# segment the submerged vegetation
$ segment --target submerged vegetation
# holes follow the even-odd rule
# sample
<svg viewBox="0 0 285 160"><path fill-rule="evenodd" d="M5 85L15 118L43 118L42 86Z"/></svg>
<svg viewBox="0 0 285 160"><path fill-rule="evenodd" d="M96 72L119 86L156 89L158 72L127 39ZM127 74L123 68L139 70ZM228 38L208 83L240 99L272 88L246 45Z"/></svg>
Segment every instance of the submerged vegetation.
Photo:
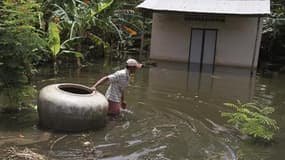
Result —
<svg viewBox="0 0 285 160"><path fill-rule="evenodd" d="M235 110L234 112L223 112L222 111L221 116L226 118L228 119L227 123L231 124L237 128L242 134L246 134L256 139L261 139L265 141L270 141L272 140L275 133L279 128L276 121L275 120L268 117L268 115L274 112L274 108L272 107L260 107L254 103L247 103L243 104L239 101L237 101L237 104L229 103L225 103L224 105L231 108Z"/></svg>

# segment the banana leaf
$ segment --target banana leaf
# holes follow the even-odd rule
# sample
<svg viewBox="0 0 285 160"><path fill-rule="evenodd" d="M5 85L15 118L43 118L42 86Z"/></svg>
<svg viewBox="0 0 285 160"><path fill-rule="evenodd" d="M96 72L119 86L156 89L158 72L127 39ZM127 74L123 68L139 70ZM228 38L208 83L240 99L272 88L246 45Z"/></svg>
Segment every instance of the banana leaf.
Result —
<svg viewBox="0 0 285 160"><path fill-rule="evenodd" d="M49 35L48 40L48 45L50 49L51 50L54 57L55 57L59 54L61 45L60 44L60 34L59 34L60 32L56 23L52 22L50 22L49 25L48 31Z"/></svg>

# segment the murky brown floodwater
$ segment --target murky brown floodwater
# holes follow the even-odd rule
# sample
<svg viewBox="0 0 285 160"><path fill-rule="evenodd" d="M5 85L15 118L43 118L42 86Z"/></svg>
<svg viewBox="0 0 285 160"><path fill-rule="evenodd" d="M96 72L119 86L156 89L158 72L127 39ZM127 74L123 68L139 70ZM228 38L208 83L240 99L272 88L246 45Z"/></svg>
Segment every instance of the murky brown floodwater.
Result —
<svg viewBox="0 0 285 160"><path fill-rule="evenodd" d="M250 77L249 70L233 68L216 68L214 75L205 73L201 74L197 72L188 72L185 65L163 62L159 62L157 67L144 68L137 73L134 80L129 86L126 97L131 113L123 113L122 117L115 121L110 121L104 129L90 132L73 134L54 133L37 129L37 113L31 111L17 115L0 115L0 158L4 159L7 154L7 149L13 146L22 149L26 147L37 153L44 155L50 159L64 159L68 160L81 159L126 160L142 159L177 160L198 160L202 159L233 160L241 159L252 160L278 160L284 158L285 138L285 91L284 74L274 78L263 78L259 76ZM224 102L234 102L237 98L244 102L253 101L274 106L276 110L273 116L279 123L280 131L275 137L276 143L266 146L249 142L241 139L239 134L229 129L220 115L220 111L225 111ZM39 89L48 84L64 82L80 83L90 86L100 77L119 68L101 68L99 64L88 68L84 68L79 71L68 69L64 70L56 77L42 71L42 76L38 77L37 85ZM104 92L107 86L102 86L99 90ZM83 142L91 142L86 147Z"/></svg>

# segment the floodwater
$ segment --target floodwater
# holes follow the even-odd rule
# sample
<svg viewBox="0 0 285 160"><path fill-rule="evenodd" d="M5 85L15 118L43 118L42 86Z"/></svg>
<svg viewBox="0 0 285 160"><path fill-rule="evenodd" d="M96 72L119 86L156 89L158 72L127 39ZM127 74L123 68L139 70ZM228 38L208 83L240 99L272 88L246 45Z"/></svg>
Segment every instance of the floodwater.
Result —
<svg viewBox="0 0 285 160"><path fill-rule="evenodd" d="M108 122L105 128L94 131L79 133L55 133L38 129L37 124L38 120L36 111L27 111L23 113L12 115L0 115L0 159L7 158L9 147L15 147L21 150L28 148L34 152L43 155L49 159L71 160L80 159L123 160L149 159L154 160L229 160L278 160L284 158L285 138L285 74L269 78L258 75L250 76L250 70L235 68L216 67L213 74L188 71L186 65L159 61L156 67L147 67L138 71L129 86L126 95L129 111L123 113L119 119ZM261 104L273 106L276 110L272 117L277 120L280 128L274 139L274 143L268 145L253 143L226 125L226 120L220 116L220 111L229 111L223 106L223 102L234 102L238 99L244 102L257 102ZM77 83L90 86L102 76L119 69L116 64L108 68L102 68L102 63L80 70L62 69L58 76L54 77L50 72L43 70L35 83L38 89L48 84L66 82ZM99 87L99 91L104 92L107 86Z"/></svg>

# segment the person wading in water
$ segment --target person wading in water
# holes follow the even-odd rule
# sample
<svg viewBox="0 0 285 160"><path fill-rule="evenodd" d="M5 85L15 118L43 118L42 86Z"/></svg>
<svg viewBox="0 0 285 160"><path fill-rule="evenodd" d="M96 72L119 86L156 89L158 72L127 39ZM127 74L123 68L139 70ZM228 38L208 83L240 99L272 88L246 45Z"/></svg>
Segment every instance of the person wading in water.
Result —
<svg viewBox="0 0 285 160"><path fill-rule="evenodd" d="M105 95L109 103L108 111L108 115L112 116L116 116L120 114L121 108L125 109L127 105L125 101L124 100L124 91L125 89L128 85L130 77L130 75L135 73L137 69L141 69L143 65L139 63L134 59L128 59L126 62L126 66L124 69L117 71L114 73L103 77L94 84L91 88L94 91L96 91L96 88L100 85L108 81L110 83Z"/></svg>

